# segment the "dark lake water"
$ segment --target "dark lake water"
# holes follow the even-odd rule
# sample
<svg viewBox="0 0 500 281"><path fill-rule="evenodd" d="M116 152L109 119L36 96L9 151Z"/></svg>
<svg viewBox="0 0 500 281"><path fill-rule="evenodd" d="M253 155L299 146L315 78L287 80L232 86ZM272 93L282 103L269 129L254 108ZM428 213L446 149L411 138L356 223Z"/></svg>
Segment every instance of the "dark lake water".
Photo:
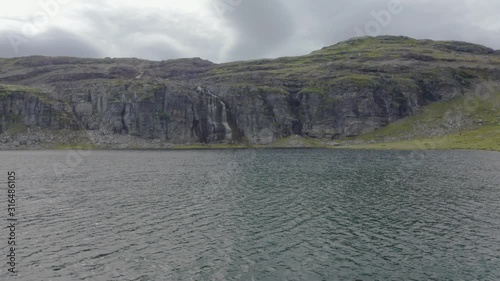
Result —
<svg viewBox="0 0 500 281"><path fill-rule="evenodd" d="M0 152L0 170L4 187L8 170L16 170L18 203L17 251L19 276L13 278L7 272L6 257L1 263L0 280L324 280L500 280L500 153L467 151L439 151L419 152L284 149L278 150L138 151L96 151L80 154L66 151ZM1 218L6 225L6 188L2 188ZM2 227L0 240L3 258L7 250L6 229Z"/></svg>

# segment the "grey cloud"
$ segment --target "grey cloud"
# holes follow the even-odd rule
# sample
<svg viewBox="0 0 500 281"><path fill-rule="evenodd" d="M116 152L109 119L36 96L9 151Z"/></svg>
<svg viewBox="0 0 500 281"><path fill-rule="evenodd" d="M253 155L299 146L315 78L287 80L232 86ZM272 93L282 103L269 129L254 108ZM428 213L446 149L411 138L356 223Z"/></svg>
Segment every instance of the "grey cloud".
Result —
<svg viewBox="0 0 500 281"><path fill-rule="evenodd" d="M196 56L213 59L222 47L223 42L206 39L202 31L196 29L203 24L193 15L172 15L166 16L157 10L150 9L138 10L127 8L112 9L86 10L82 11L83 19L92 30L101 31L96 37L103 40L96 40L99 47L105 49L109 47L107 41L111 43L119 54L155 60L171 59L189 56ZM118 54L107 54L112 57Z"/></svg>
<svg viewBox="0 0 500 281"><path fill-rule="evenodd" d="M303 36L309 40L313 40L323 44L331 44L339 41L348 39L356 36L355 26L361 27L367 22L372 20L370 12L385 6L388 0L377 1L361 0L356 1L344 0L331 1L325 0L318 0L314 2L292 1L288 5L292 5L295 12L295 17L299 19L303 25L310 27Z"/></svg>
<svg viewBox="0 0 500 281"><path fill-rule="evenodd" d="M142 46L134 46L133 50L131 50L131 54L142 54L142 58L154 60L163 60L175 58L183 57L183 55L175 50L171 48L171 46L167 44L157 43L153 43L148 45Z"/></svg>
<svg viewBox="0 0 500 281"><path fill-rule="evenodd" d="M392 14L390 22L387 26L381 27L379 35L404 35L421 39L454 40L469 41L486 45L496 48L500 48L500 30L487 30L476 25L481 21L481 15L492 15L496 14L489 11L500 11L500 2L489 0L477 5L473 12L464 0L460 1L443 0L439 1L407 1L401 0L403 11L398 14ZM317 15L318 21L315 30L310 33L307 40L315 40L325 45L332 44L356 36L355 26L364 31L368 23L376 20L372 14L373 12L378 13L382 10L387 10L388 0L335 1L317 0L315 5L306 5L295 0L296 10L302 10L301 14L305 14L310 16Z"/></svg>
<svg viewBox="0 0 500 281"><path fill-rule="evenodd" d="M407 4L404 11L400 15L395 18L393 23L387 29L389 33L397 32L420 39L447 40L453 40L466 41L485 45L494 48L500 48L500 29L494 30L489 30L477 25L481 20L475 13L482 13L486 16L491 11L500 11L500 4L496 1L488 1L491 5L482 7L478 5L479 10L473 12L465 5L460 5L460 1L436 1L423 4L416 2Z"/></svg>
<svg viewBox="0 0 500 281"><path fill-rule="evenodd" d="M18 49L19 51L17 54L12 46L8 35L16 34L20 36L22 35L17 33L4 31L0 31L0 57L13 57L37 55L56 56L94 57L101 57L102 53L96 48L78 36L69 32L59 29L52 29L21 42Z"/></svg>
<svg viewBox="0 0 500 281"><path fill-rule="evenodd" d="M277 49L287 48L289 41L293 36L296 29L296 23L293 19L292 15L288 8L283 2L276 0L243 0L242 4L236 7L232 11L226 12L225 16L227 24L237 32L235 45L229 53L228 58L233 60L236 59L247 59L256 58L267 55Z"/></svg>
<svg viewBox="0 0 500 281"><path fill-rule="evenodd" d="M193 14L181 14L174 11L165 14L161 9L143 8L135 9L109 5L110 2L89 0L94 5L82 5L77 14L84 31L77 35L68 27L68 31L53 29L30 40L28 44L22 46L20 55L40 54L45 55L67 55L83 57L128 56L157 60L197 56L217 62L221 59L228 61L303 54L356 36L355 26L364 30L367 23L375 20L370 12L385 9L390 0L317 0L313 1L301 0L243 0L231 10L218 17L214 14L215 23ZM393 15L389 25L381 28L380 35L404 35L421 39L470 41L500 50L500 21L495 11L500 11L500 0L485 0L472 6L468 0L413 1L409 0L401 0L404 9L399 15ZM0 56L7 57L16 56L3 32L0 38ZM219 26L224 23L222 30L212 30L209 26Z"/></svg>

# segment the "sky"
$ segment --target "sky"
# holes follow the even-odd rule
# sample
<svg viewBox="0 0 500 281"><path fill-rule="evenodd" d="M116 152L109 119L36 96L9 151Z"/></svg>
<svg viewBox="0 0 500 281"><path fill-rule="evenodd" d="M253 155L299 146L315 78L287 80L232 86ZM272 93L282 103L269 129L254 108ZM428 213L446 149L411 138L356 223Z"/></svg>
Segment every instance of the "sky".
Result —
<svg viewBox="0 0 500 281"><path fill-rule="evenodd" d="M35 55L90 57L134 57L153 60L163 60L190 57L198 57L219 63L223 62L308 54L313 51L357 36L401 35L422 39L468 41L500 50L500 0L269 0L110 0L26 0L0 1L0 57L14 57Z"/></svg>

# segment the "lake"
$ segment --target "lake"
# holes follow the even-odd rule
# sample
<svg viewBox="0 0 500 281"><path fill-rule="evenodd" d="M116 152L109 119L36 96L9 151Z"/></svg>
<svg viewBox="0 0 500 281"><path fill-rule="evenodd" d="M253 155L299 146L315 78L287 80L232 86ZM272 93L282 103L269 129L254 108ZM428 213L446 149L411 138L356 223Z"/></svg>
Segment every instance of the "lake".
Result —
<svg viewBox="0 0 500 281"><path fill-rule="evenodd" d="M472 151L373 151L310 149L267 149L260 150L118 151L94 151L77 153L69 151L0 151L0 169L3 186L2 220L7 221L7 171L16 171L17 220L16 278L9 276L4 258L0 280L351 280L500 280L500 153ZM6 228L1 229L2 257L7 253Z"/></svg>

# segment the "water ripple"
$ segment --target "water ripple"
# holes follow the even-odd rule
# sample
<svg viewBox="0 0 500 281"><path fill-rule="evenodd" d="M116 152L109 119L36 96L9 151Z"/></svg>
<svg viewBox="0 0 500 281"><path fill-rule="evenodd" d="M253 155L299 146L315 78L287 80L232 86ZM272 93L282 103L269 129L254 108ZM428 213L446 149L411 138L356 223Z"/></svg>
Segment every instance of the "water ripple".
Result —
<svg viewBox="0 0 500 281"><path fill-rule="evenodd" d="M445 151L428 152L418 161L409 161L410 152L308 150L215 151L120 152L92 152L79 167L67 174L58 177L52 170L52 163L64 163L66 152L0 152L3 163L13 163L19 178L20 201L19 246L20 280L345 280L500 280L500 154L487 152ZM0 170L13 169L1 163ZM1 272L0 279L7 280L8 276Z"/></svg>

